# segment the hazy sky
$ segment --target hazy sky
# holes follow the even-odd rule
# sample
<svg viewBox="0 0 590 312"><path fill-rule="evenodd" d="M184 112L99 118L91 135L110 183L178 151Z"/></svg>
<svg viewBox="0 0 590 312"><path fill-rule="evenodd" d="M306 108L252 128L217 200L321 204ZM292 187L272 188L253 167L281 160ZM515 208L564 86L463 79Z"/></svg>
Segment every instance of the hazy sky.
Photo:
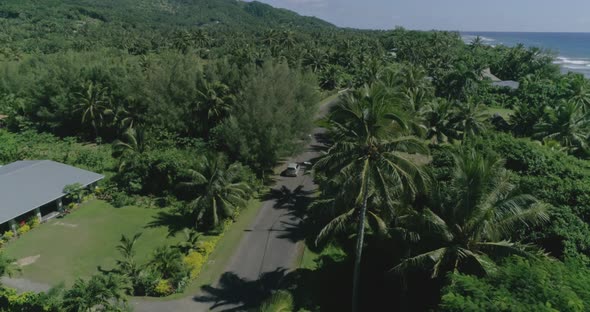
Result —
<svg viewBox="0 0 590 312"><path fill-rule="evenodd" d="M276 6L290 9L304 15L316 16L339 26L360 28L389 29L398 25L411 29L419 29L428 30L432 29L486 31L516 31L565 32L590 32L590 0L431 0L257 0Z"/></svg>

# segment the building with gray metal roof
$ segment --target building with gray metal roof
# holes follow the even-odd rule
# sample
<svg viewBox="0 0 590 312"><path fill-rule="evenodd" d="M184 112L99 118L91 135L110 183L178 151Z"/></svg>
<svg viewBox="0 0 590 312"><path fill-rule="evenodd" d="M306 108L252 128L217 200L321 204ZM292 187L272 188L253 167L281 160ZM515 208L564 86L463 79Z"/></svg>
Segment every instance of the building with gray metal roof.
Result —
<svg viewBox="0 0 590 312"><path fill-rule="evenodd" d="M61 203L61 199L67 194L62 193L65 186L78 183L85 187L94 184L105 177L99 174L67 165L49 160L26 160L19 161L0 167L0 224L15 220L18 217L31 212L47 204L54 202Z"/></svg>
<svg viewBox="0 0 590 312"><path fill-rule="evenodd" d="M508 88L512 90L516 90L519 89L520 83L516 81L513 81L508 80L504 81L492 82L492 86L503 88Z"/></svg>

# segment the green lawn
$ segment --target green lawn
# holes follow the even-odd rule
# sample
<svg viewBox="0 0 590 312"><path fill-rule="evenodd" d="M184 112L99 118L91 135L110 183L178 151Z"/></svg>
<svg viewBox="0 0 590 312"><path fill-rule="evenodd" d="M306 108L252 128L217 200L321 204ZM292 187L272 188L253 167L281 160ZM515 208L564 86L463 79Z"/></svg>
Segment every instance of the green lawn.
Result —
<svg viewBox="0 0 590 312"><path fill-rule="evenodd" d="M497 113L506 120L508 120L513 113L514 112L512 109L497 107L489 107L487 110L487 112L491 115L495 115L493 114Z"/></svg>
<svg viewBox="0 0 590 312"><path fill-rule="evenodd" d="M8 244L5 248L6 255L16 259L40 255L36 262L23 267L22 277L35 281L54 285L62 281L69 285L78 277L87 277L97 272L97 267L101 266L106 269L112 269L118 256L115 248L122 234L130 236L138 232L143 233L137 244L137 258L140 263L144 262L156 247L176 242L180 239L167 237L167 227L150 228L146 226L153 220L153 216L164 209L154 209L133 207L115 208L103 201L93 200L83 205L78 209L62 219L54 219L27 233L21 238Z"/></svg>

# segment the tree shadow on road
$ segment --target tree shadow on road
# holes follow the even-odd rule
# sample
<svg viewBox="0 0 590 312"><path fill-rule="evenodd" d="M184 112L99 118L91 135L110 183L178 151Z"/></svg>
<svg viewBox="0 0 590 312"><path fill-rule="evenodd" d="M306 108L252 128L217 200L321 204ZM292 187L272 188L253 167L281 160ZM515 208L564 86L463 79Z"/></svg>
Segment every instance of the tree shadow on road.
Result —
<svg viewBox="0 0 590 312"><path fill-rule="evenodd" d="M278 189L272 189L262 200L274 200L276 203L273 209L283 209L289 217L288 220L281 221L282 225L281 234L277 237L287 239L293 242L297 242L305 239L308 234L306 226L305 217L308 207L313 200L314 192L303 190L303 186L301 185L293 190L291 190L285 186Z"/></svg>
<svg viewBox="0 0 590 312"><path fill-rule="evenodd" d="M329 146L332 142L329 137L327 133L316 133L314 136L316 141L315 143L310 145L309 149L312 151L318 152L322 152L327 150Z"/></svg>
<svg viewBox="0 0 590 312"><path fill-rule="evenodd" d="M287 275L287 270L282 267L274 271L262 274L258 280L251 281L241 278L232 272L226 272L221 276L218 287L213 287L208 285L202 287L203 295L193 297L193 300L198 302L213 303L210 309L224 308L220 311L242 311L254 308L258 306L276 290L281 289L284 280Z"/></svg>
<svg viewBox="0 0 590 312"><path fill-rule="evenodd" d="M349 274L352 263L341 259L336 261L329 257L324 256L317 259L318 266L315 270L305 269L299 269L289 272L282 268L262 274L258 280L246 280L231 272L227 272L223 274L217 287L207 286L202 286L202 295L193 297L193 301L211 304L210 309L217 311L251 311L259 306L265 300L278 290L288 290L294 295L296 308L301 308L316 311L320 310L324 311L347 311L349 306L351 279Z"/></svg>

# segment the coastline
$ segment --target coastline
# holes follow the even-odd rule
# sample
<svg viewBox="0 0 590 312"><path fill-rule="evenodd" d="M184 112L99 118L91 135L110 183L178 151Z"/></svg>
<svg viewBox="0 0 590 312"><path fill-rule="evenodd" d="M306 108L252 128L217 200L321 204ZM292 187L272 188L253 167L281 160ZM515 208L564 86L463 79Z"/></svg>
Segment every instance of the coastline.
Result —
<svg viewBox="0 0 590 312"><path fill-rule="evenodd" d="M544 33L540 32L536 33L524 32L459 32L464 42L469 43L478 36L482 39L483 43L490 46L503 45L511 47L520 43L528 47L538 47L553 52L556 56L554 60L554 64L559 65L561 69L562 73L573 72L580 73L590 79L590 44L580 44L580 42L590 42L583 39L590 39L590 33Z"/></svg>

